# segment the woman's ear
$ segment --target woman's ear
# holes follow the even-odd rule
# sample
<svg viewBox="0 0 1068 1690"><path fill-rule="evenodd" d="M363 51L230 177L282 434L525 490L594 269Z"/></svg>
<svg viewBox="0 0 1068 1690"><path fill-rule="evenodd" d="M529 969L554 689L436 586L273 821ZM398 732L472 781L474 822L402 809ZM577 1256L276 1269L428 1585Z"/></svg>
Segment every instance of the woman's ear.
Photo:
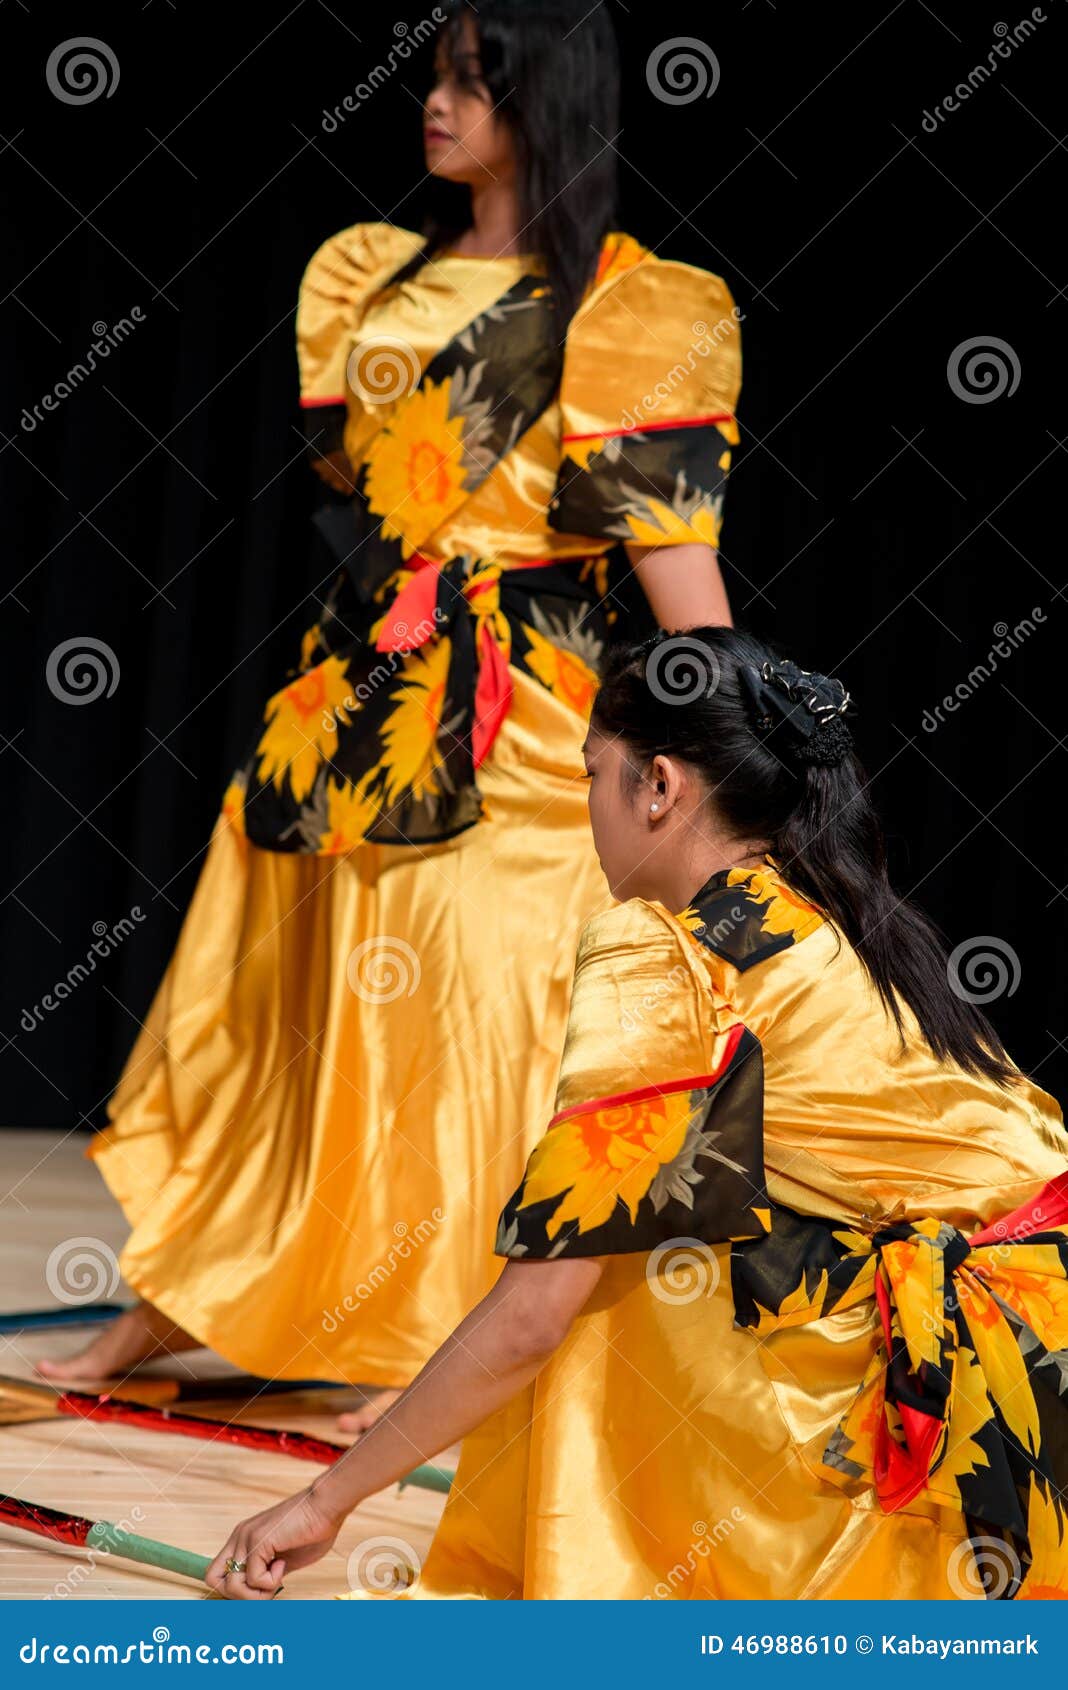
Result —
<svg viewBox="0 0 1068 1690"><path fill-rule="evenodd" d="M658 753L654 758L650 770L649 779L655 790L649 810L657 820L676 806L685 789L686 781L681 765L675 758Z"/></svg>

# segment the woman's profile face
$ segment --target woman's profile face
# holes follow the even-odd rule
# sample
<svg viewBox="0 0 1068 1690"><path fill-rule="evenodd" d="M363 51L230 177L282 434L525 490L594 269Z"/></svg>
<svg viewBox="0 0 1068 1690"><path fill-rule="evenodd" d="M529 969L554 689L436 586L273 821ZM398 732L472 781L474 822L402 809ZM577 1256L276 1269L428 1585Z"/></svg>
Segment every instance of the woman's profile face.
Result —
<svg viewBox="0 0 1068 1690"><path fill-rule="evenodd" d="M591 727L584 749L589 786L588 808L595 847L612 895L621 902L633 897L657 898L657 872L660 842L650 827L650 804L657 801L657 788L635 770L632 755L623 741L606 737Z"/></svg>
<svg viewBox="0 0 1068 1690"><path fill-rule="evenodd" d="M494 110L490 90L483 79L477 30L473 16L463 16L436 49L434 83L424 105L424 147L428 173L450 181L471 185L512 179L514 164L514 149L508 124Z"/></svg>

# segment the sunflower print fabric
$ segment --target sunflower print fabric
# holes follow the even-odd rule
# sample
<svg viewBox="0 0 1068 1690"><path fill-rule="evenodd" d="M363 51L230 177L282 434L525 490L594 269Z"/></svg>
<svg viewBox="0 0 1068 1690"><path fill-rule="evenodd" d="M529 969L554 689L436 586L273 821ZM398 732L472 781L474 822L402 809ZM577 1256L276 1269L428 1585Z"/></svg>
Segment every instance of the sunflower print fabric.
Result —
<svg viewBox="0 0 1068 1690"><path fill-rule="evenodd" d="M639 263L617 288L575 321L578 331L566 356L562 462L549 519L554 528L649 546L702 543L719 548L725 482L739 437L735 413L741 378L740 315L723 280L678 264L658 273ZM651 324L655 332L643 337L641 330ZM656 331L670 323L669 335Z"/></svg>
<svg viewBox="0 0 1068 1690"><path fill-rule="evenodd" d="M868 1235L775 1208L767 1239L733 1246L731 1273L737 1324L761 1336L875 1300L882 1338L854 1400L822 1455L825 1478L846 1486L872 1485L885 1512L896 1512L918 1498L957 1510L968 1518L978 1565L990 1564L992 1547L1000 1546L998 1596L1068 1600L1068 1423L1068 1173L1029 1203L971 1238L934 1218L892 1225Z"/></svg>
<svg viewBox="0 0 1068 1690"><path fill-rule="evenodd" d="M244 831L261 848L328 855L347 853L365 840L410 845L447 839L475 824L482 813L476 774L511 703L510 664L525 670L555 697L588 716L607 635L609 607L603 600L603 580L593 558L509 567L468 555L441 561L418 548L476 489L550 401L560 381L561 354L550 331L546 287L528 275L431 360L418 385L391 413L368 446L352 496L327 504L317 515L319 530L346 567L337 578L318 622L305 637L300 672L268 702L256 740L234 782L244 792Z"/></svg>
<svg viewBox="0 0 1068 1690"><path fill-rule="evenodd" d="M717 992L693 999L680 947L718 958L710 978L744 974L817 932L826 918L788 886L770 858L767 869L716 873L674 924L680 940L674 950L630 914L638 900L591 924L596 940L579 958L556 1116L529 1159L523 1182L501 1215L496 1249L514 1259L651 1253L668 1240L730 1245L734 1325L759 1339L857 1307L871 1310L874 1337L870 1363L822 1455L822 1477L854 1494L870 1488L886 1514L929 1502L965 1516L977 1567L990 1571L992 1596L1068 1599L1068 1172L1048 1183L1032 1200L970 1237L934 1217L857 1227L829 1216L801 1214L770 1201L765 1188L762 1055L760 1043ZM710 1071L697 1074L695 1048L683 1031L696 1003L712 1026ZM653 1084L612 1094L605 1084L613 1049L625 1077L648 1068ZM636 1028L630 977L638 1001L652 1010ZM655 970L674 983L656 990Z"/></svg>
<svg viewBox="0 0 1068 1690"><path fill-rule="evenodd" d="M738 378L736 322L699 347L700 381L684 367L693 320L726 310L724 285L704 272L655 260L629 236L607 236L594 286L561 347L544 277L523 274L429 357L410 392L386 407L348 405L344 385L353 379L338 346L352 336L360 252L376 289L388 300L393 284L383 262L418 252L418 238L372 225L367 238L329 242L329 259L310 266L301 359L312 457L328 490L313 522L339 568L317 621L305 636L299 666L270 700L230 787L230 804L252 844L275 851L335 855L365 842L416 845L450 839L481 820L477 774L512 703L511 670L519 669L584 718L588 716L613 623L630 615L622 540L715 543ZM552 406L563 430L557 495L551 495L551 465L539 522L555 551L534 560L435 551L435 537L451 531L497 469ZM655 377L677 338L685 357L649 433L610 425ZM605 438L576 440L568 430L585 428L591 394L604 414ZM627 358L604 355L604 333L615 337L620 312L631 324ZM651 327L643 350L632 328L639 311ZM567 491L581 462L582 490Z"/></svg>
<svg viewBox="0 0 1068 1690"><path fill-rule="evenodd" d="M590 1256L650 1251L669 1239L690 1235L708 1243L763 1236L770 1222L763 1153L763 1057L758 1039L737 1019L726 1012L710 1043L700 1048L666 1014L679 986L652 979L632 1003L621 958L623 911L588 925L580 952L555 1117L528 1161L524 1179L500 1217L496 1253L514 1257ZM662 952L666 980L704 980L698 949L706 945L724 956L760 960L801 939L823 921L819 914L760 871L728 870L713 876L672 928L675 948ZM627 1078L647 1082L608 1092L602 1083L614 1060ZM664 929L654 921L642 927L650 953ZM605 1004L623 1005L617 1025L603 1015Z"/></svg>

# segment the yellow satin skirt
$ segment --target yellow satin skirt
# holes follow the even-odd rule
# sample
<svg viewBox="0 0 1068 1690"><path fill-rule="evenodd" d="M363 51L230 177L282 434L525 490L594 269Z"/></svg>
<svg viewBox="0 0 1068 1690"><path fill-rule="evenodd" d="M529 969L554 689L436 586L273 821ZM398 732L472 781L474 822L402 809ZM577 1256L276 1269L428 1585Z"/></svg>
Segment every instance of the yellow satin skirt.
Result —
<svg viewBox="0 0 1068 1690"><path fill-rule="evenodd" d="M454 841L420 848L366 846L337 859L257 851L224 815L220 817L173 957L110 1105L109 1123L88 1150L133 1226L120 1265L130 1287L234 1365L262 1375L405 1384L494 1281L502 1264L491 1254L497 1218L551 1114L578 934L584 920L610 902L589 832L581 750L586 721L528 677L513 670L514 702L480 775L487 817Z"/></svg>
<svg viewBox="0 0 1068 1690"><path fill-rule="evenodd" d="M978 1596L962 1515L918 1502L898 1514L883 1514L872 1490L857 1483L853 1494L820 1477L816 1464L880 1341L874 1310L861 1307L762 1340L734 1328L727 1245L672 1259L650 1281L646 1255L610 1257L596 1291L566 1340L532 1385L466 1440L453 1489L420 1577L404 1598L642 1599L957 1598Z"/></svg>

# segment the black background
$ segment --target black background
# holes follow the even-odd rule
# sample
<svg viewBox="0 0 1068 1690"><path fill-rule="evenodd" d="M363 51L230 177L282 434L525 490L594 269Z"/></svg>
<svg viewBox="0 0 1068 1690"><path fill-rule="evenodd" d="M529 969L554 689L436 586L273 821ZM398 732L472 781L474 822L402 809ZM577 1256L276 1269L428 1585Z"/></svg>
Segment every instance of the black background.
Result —
<svg viewBox="0 0 1068 1690"><path fill-rule="evenodd" d="M64 1126L96 1123L173 945L226 779L262 702L290 663L318 576L307 526L315 482L302 461L293 337L295 294L306 259L326 235L363 218L419 224L422 166L416 72L401 69L332 134L321 120L430 8L299 4L210 8L152 0L143 8L4 7L2 445L4 587L0 1059L6 1124ZM1064 542L1066 293L1063 0L1045 0L1036 29L945 121L923 120L1030 10L907 0L850 9L733 1L713 7L611 5L625 52L622 225L660 251L724 274L744 314L743 440L728 492L723 562L737 618L779 639L802 664L839 672L862 705L857 730L890 833L896 884L930 909L953 943L986 935L1019 958L1019 984L987 1006L1018 1060L1058 1096L1068 1092L1062 951L1067 919L1061 797L1066 783ZM112 96L69 106L48 92L45 63L59 41L86 34L106 40L120 67ZM721 75L713 96L674 106L654 97L645 74L650 52L671 36L695 36L715 54ZM57 644L87 636L108 643L118 659L119 685L91 704L64 704L49 691L45 665ZM958 346L977 337L1008 343L1019 386L983 404L958 397L946 372ZM112 324L136 307L145 319L95 374L30 432L19 421L90 347L96 322ZM23 1015L135 905L145 919L72 998L27 1033ZM1001 623L1012 628L1037 608L1045 619L935 733L922 718L985 658Z"/></svg>

